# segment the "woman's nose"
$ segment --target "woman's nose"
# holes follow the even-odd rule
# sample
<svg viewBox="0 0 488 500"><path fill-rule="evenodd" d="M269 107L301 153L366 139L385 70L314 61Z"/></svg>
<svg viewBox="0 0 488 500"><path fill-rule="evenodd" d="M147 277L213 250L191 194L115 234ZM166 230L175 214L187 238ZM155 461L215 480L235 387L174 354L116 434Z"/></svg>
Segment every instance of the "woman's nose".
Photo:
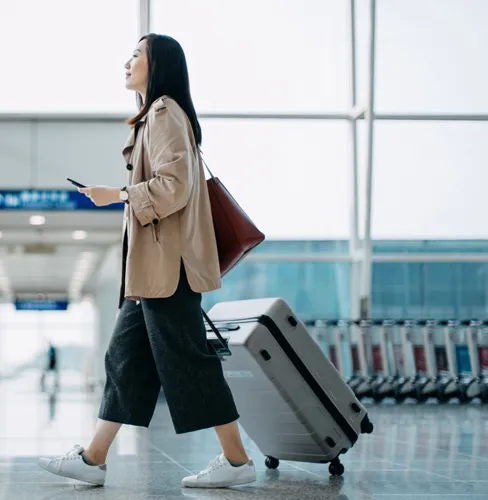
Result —
<svg viewBox="0 0 488 500"><path fill-rule="evenodd" d="M129 70L130 68L130 63L128 62L126 62L124 66L125 68L125 69Z"/></svg>

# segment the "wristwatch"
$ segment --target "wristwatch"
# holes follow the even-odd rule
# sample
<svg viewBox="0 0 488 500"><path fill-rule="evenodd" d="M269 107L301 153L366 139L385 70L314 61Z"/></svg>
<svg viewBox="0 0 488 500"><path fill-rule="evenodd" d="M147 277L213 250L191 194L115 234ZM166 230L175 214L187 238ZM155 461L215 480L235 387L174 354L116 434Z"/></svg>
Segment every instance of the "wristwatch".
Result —
<svg viewBox="0 0 488 500"><path fill-rule="evenodd" d="M119 193L119 197L120 201L127 203L128 203L129 197L126 186L125 188L124 186L120 191Z"/></svg>

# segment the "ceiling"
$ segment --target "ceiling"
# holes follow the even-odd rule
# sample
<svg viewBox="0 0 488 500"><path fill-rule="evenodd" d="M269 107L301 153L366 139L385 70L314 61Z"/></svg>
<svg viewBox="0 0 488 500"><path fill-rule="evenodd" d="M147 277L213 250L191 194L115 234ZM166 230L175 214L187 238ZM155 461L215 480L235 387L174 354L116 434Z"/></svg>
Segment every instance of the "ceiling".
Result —
<svg viewBox="0 0 488 500"><path fill-rule="evenodd" d="M122 213L117 212L89 211L71 212L42 212L47 222L42 226L32 226L29 222L30 216L40 214L27 211L14 212L2 211L0 215L0 300L9 300L21 296L34 296L38 294L47 294L50 299L69 295L73 299L80 297L83 293L90 292L95 284L94 274L108 251L121 240ZM73 231L86 231L86 238L78 241L73 238Z"/></svg>

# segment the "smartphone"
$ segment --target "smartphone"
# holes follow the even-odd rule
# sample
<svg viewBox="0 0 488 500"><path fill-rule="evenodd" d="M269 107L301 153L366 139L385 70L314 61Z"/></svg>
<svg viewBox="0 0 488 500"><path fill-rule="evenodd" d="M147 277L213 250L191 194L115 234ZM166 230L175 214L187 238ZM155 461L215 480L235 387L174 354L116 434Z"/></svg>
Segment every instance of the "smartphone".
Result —
<svg viewBox="0 0 488 500"><path fill-rule="evenodd" d="M84 188L87 186L85 185L84 185L70 178L67 178L67 180L77 187L80 188Z"/></svg>

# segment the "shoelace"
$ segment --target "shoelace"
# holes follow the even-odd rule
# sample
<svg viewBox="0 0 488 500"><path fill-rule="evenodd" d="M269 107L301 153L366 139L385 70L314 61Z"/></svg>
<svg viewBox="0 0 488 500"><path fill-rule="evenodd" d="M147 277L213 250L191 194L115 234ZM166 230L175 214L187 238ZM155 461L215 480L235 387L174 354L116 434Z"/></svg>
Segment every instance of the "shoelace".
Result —
<svg viewBox="0 0 488 500"><path fill-rule="evenodd" d="M61 465L64 461L69 460L78 459L79 455L83 452L83 448L79 445L75 445L74 448L64 455L54 460L54 465L59 469Z"/></svg>
<svg viewBox="0 0 488 500"><path fill-rule="evenodd" d="M220 468L225 465L225 464L220 461L220 456L217 456L214 460L210 461L207 469L202 470L197 476L197 478L203 477Z"/></svg>

